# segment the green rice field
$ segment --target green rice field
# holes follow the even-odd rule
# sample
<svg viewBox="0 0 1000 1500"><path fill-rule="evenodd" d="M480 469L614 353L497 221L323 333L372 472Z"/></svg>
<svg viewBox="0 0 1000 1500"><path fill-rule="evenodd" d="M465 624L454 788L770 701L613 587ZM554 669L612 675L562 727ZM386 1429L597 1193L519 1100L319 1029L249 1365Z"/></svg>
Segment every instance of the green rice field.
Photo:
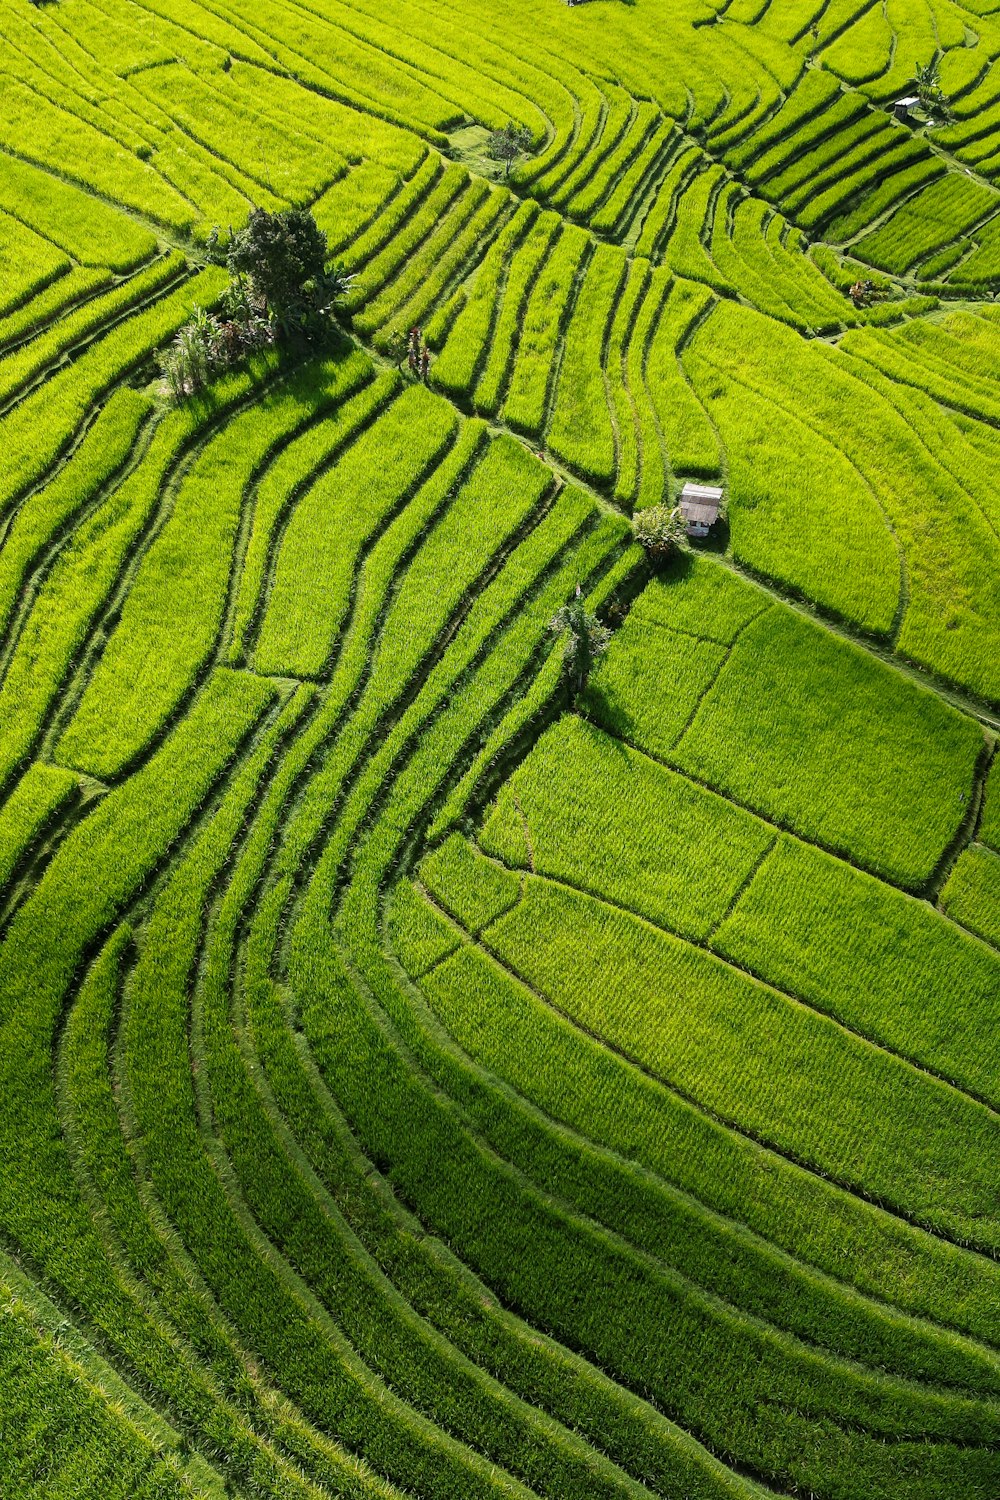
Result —
<svg viewBox="0 0 1000 1500"><path fill-rule="evenodd" d="M1000 0L395 0L0 0L0 1500L998 1500L1000 1489L1000 161ZM253 211L319 226L333 302L293 326L230 269ZM720 519L664 557L639 545L632 515L676 504L689 481L722 491ZM585 611L599 659L575 682L555 622ZM207 326L231 340L197 376L170 362Z"/></svg>

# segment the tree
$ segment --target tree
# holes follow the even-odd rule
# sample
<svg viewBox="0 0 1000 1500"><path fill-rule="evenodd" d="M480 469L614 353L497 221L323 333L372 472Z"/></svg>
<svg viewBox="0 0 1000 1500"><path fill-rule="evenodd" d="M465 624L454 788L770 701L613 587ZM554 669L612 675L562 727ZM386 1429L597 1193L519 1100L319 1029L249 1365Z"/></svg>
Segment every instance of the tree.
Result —
<svg viewBox="0 0 1000 1500"><path fill-rule="evenodd" d="M636 539L644 548L655 563L663 562L686 542L686 528L680 510L666 505L659 505L636 513L633 518L633 531Z"/></svg>
<svg viewBox="0 0 1000 1500"><path fill-rule="evenodd" d="M217 326L214 319L202 307L196 307L190 320L179 330L170 346L160 357L160 367L175 399L179 400L194 393L206 383L212 368L212 345Z"/></svg>
<svg viewBox="0 0 1000 1500"><path fill-rule="evenodd" d="M946 98L941 87L939 61L935 56L926 65L917 68L914 80L914 87L922 108L928 113L937 114L944 119L948 118L949 112Z"/></svg>
<svg viewBox="0 0 1000 1500"><path fill-rule="evenodd" d="M505 164L505 177L509 176L511 166L520 156L528 151L532 144L531 131L510 120L506 125L492 132L487 143L487 151L491 159Z"/></svg>
<svg viewBox="0 0 1000 1500"><path fill-rule="evenodd" d="M402 370L403 361L408 357L409 339L399 328L394 328L388 334L385 341L385 351L387 355L396 365L398 370Z"/></svg>
<svg viewBox="0 0 1000 1500"><path fill-rule="evenodd" d="M285 332L298 331L308 333L314 324L328 314L350 285L351 279L340 266L326 267L327 238L309 210L290 208L274 214L258 208L252 212L246 226L232 237L226 260L231 274L239 281L248 283L250 302L258 302Z"/></svg>
<svg viewBox="0 0 1000 1500"><path fill-rule="evenodd" d="M563 654L564 669L575 695L579 695L586 686L592 667L607 649L611 639L611 631L598 620L596 616L586 610L579 584L574 599L560 608L552 618L549 627L556 635L564 637Z"/></svg>

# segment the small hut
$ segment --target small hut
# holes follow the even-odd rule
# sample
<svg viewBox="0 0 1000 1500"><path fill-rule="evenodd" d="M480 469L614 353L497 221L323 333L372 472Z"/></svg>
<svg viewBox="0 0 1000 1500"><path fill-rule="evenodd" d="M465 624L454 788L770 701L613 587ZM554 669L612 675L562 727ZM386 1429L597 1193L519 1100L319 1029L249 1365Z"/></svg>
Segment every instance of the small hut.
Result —
<svg viewBox="0 0 1000 1500"><path fill-rule="evenodd" d="M897 100L893 103L893 111L897 120L904 122L909 121L913 109L920 104L919 96L908 96Z"/></svg>
<svg viewBox="0 0 1000 1500"><path fill-rule="evenodd" d="M711 527L718 518L723 496L723 492L721 488L687 482L683 487L680 498L679 507L686 524L688 537L706 537Z"/></svg>

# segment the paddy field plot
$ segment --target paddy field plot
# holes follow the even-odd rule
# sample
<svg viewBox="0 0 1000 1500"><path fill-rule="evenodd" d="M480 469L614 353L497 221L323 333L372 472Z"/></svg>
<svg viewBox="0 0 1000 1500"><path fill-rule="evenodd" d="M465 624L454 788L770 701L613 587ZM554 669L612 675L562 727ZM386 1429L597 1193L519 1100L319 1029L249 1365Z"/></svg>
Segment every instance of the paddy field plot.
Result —
<svg viewBox="0 0 1000 1500"><path fill-rule="evenodd" d="M1000 317L1000 25L984 4L778 0L516 0L504 7L363 0L9 0L0 17L0 1497L4 1500L324 1500L769 1500L994 1500L1000 1492ZM309 209L348 285L321 337L270 341L200 386L173 396L160 364L193 319L225 314L227 242L255 210ZM688 480L720 487L724 511L708 537L657 561L634 542L633 513L675 501ZM576 692L552 620L575 598L611 632L608 649ZM933 61L947 108L893 109ZM495 131L518 143L509 165L490 156Z"/></svg>

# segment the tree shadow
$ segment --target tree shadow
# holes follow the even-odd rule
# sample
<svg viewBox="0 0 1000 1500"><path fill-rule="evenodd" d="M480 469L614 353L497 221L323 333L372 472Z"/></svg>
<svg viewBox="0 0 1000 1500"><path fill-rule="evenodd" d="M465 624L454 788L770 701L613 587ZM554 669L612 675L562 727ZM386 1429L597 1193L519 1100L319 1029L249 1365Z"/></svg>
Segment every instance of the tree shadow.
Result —
<svg viewBox="0 0 1000 1500"><path fill-rule="evenodd" d="M603 685L598 677L589 682L574 706L576 713L583 719L598 729L606 731L615 743L632 740L634 724L630 714L613 689ZM625 754L625 745L620 743L619 748Z"/></svg>

